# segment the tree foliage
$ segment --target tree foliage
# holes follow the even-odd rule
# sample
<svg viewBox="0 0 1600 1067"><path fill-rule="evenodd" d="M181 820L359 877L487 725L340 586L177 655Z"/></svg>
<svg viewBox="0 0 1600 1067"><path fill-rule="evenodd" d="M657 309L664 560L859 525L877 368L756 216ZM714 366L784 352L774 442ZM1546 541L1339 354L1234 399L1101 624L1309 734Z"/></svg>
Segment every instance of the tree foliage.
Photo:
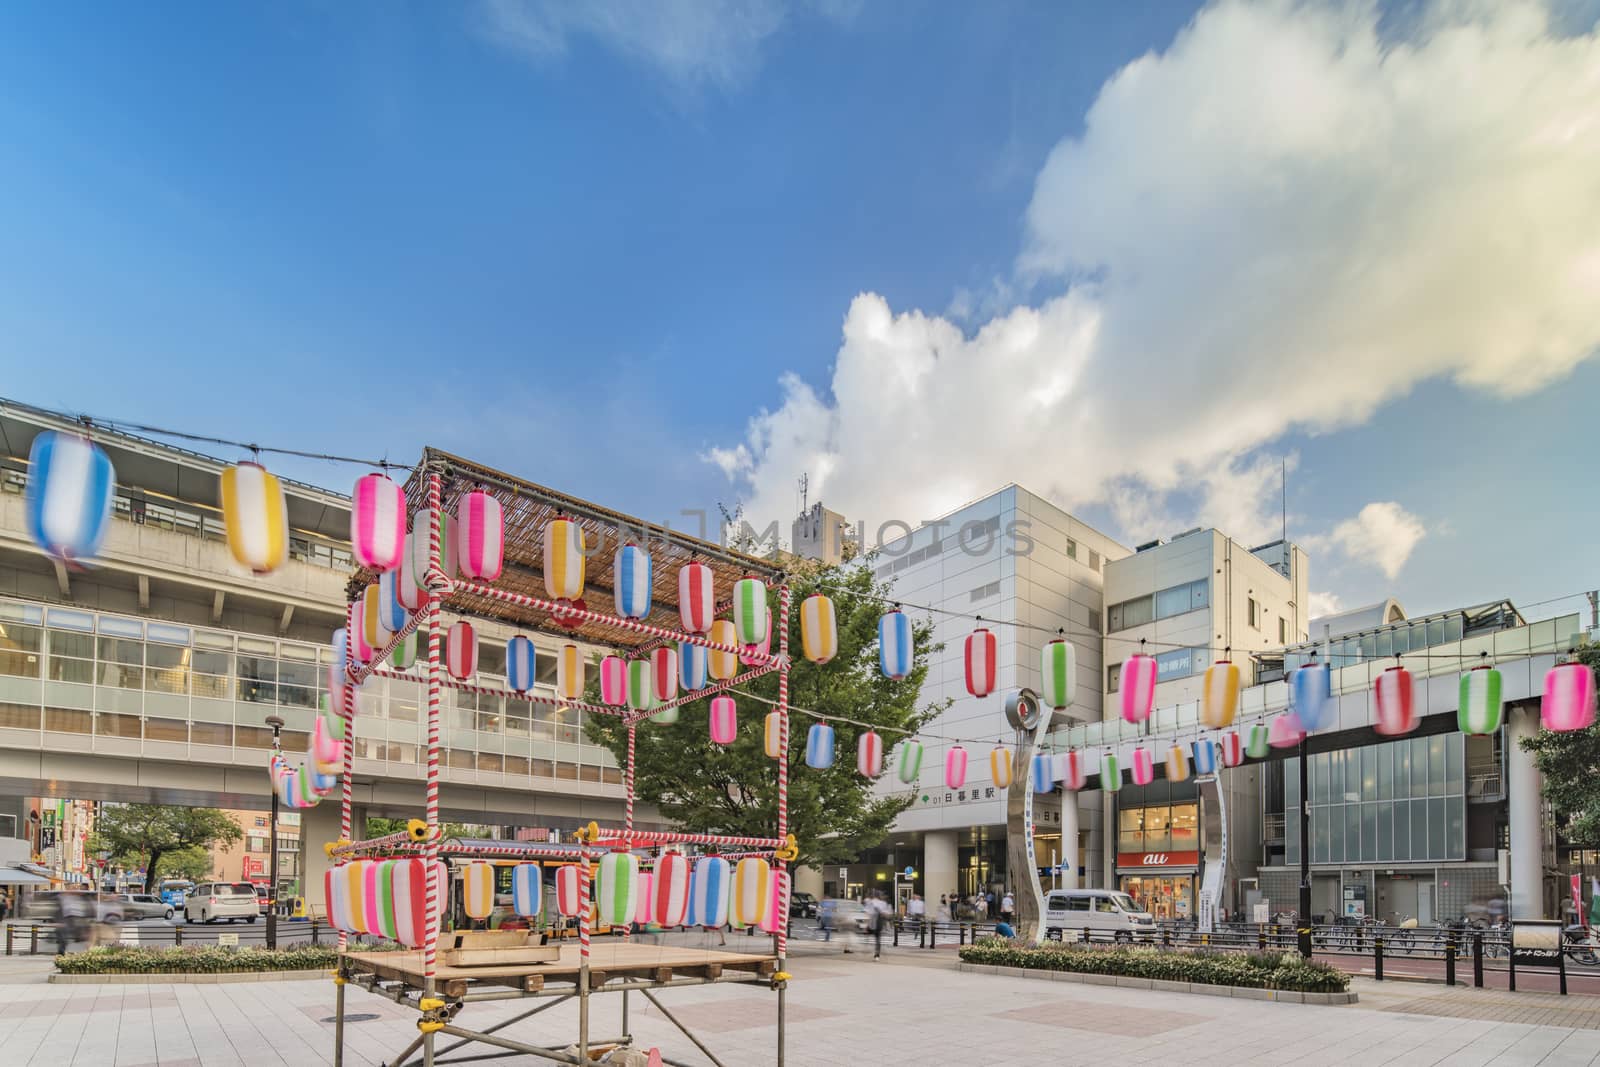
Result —
<svg viewBox="0 0 1600 1067"><path fill-rule="evenodd" d="M204 853L216 844L230 845L242 839L243 832L231 815L219 809L140 804L111 805L102 805L96 819L90 849L97 852L106 852L127 866L145 866L147 886L154 886L161 875L162 860L176 853L195 848ZM202 877L210 872L208 854L200 872ZM193 866L192 857L184 865Z"/></svg>
<svg viewBox="0 0 1600 1067"><path fill-rule="evenodd" d="M365 825L365 838L371 839L405 831L409 820L372 816L368 816ZM453 822L442 822L440 826L442 838L476 838L489 836L488 828L478 825L472 825Z"/></svg>
<svg viewBox="0 0 1600 1067"><path fill-rule="evenodd" d="M878 669L877 626L887 591L865 566L826 567L800 562L792 575L790 705L871 724L880 732L886 754L907 730L914 731L948 704L918 705L918 694L934 651L931 625L923 621L914 627L916 652L913 673L898 682L884 678ZM708 728L709 700L683 705L677 724L642 723L636 730L636 797L657 806L665 818L689 831L744 836L769 836L776 824L776 762L764 753L762 723L773 706L735 691L740 729L732 746L711 743ZM833 767L819 771L803 764L807 730L815 720L799 711L790 716L789 828L799 843L801 864L814 865L848 862L883 839L895 817L910 804L909 797L876 797L870 783L856 772L855 753L862 727L835 722L837 756ZM832 662L820 666L803 659L799 603L816 590L833 598L838 626L838 654ZM595 716L586 721L585 730L626 765L627 729L611 716ZM779 676L773 672L739 689L769 701L776 701ZM778 605L772 597L775 626Z"/></svg>
<svg viewBox="0 0 1600 1067"><path fill-rule="evenodd" d="M1522 741L1523 748L1533 754L1536 765L1543 777L1543 790L1553 809L1558 829L1573 848L1600 849L1600 723L1581 731L1559 732L1544 730ZM1577 659L1600 674L1600 645L1584 644L1577 651Z"/></svg>

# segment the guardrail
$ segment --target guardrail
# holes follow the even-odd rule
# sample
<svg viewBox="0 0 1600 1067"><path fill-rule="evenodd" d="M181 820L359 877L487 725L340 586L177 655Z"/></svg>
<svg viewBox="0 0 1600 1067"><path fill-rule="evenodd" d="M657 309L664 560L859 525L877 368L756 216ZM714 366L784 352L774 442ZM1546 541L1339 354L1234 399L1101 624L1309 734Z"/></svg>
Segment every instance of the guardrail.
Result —
<svg viewBox="0 0 1600 1067"><path fill-rule="evenodd" d="M111 925L116 936L100 939L107 944L137 944L143 946L198 944L216 944L218 934L235 934L239 946L266 945L266 930L263 916L261 922L222 926L175 924L169 926ZM59 923L34 921L27 923L6 923L3 928L4 956L57 955ZM338 931L323 922L279 919L277 931L278 943L306 943L314 945L337 942ZM93 942L90 937L81 936L68 943L69 947Z"/></svg>

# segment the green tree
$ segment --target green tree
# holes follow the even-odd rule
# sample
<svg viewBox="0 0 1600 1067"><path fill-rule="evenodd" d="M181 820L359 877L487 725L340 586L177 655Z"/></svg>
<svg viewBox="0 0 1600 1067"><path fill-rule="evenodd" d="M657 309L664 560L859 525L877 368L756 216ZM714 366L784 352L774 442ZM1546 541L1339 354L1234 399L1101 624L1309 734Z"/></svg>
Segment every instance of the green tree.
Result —
<svg viewBox="0 0 1600 1067"><path fill-rule="evenodd" d="M1600 723L1583 730L1567 732L1541 731L1521 742L1524 749L1532 753L1543 778L1543 793L1552 805L1558 830L1572 847L1588 850L1600 848L1600 773ZM1600 645L1586 643L1577 650L1576 658L1600 674Z"/></svg>
<svg viewBox="0 0 1600 1067"><path fill-rule="evenodd" d="M186 878L191 881L200 882L212 875L212 856L209 849L197 846L192 846L164 854L162 860L163 876L170 878Z"/></svg>
<svg viewBox="0 0 1600 1067"><path fill-rule="evenodd" d="M203 854L215 845L230 845L242 839L242 830L231 815L216 808L192 808L147 804L107 805L100 807L90 845L91 851L108 853L127 866L145 866L147 887L157 885L163 859L188 849L199 849ZM209 873L210 860L208 854L201 875Z"/></svg>
<svg viewBox="0 0 1600 1067"><path fill-rule="evenodd" d="M878 671L877 627L887 590L866 566L825 567L801 561L792 575L790 706L871 724L880 731L886 753L909 731L914 731L945 708L948 702L918 706L918 696L934 646L930 623L916 623L914 669L907 678L892 682ZM645 723L636 730L636 795L686 831L769 837L776 824L776 762L764 753L762 722L777 697L778 677L774 672L739 688L761 700L735 692L741 724L735 743L725 747L709 741L707 699L683 706L677 724ZM799 844L801 864L816 866L852 860L884 839L894 818L911 803L910 796L875 797L870 783L856 772L855 751L863 727L835 722L837 759L827 771L808 768L803 759L808 728L816 720L796 711L790 718L789 828ZM820 590L833 598L838 628L838 653L833 661L819 666L803 658L799 608L805 596ZM584 729L626 765L626 728L612 716L592 716Z"/></svg>
<svg viewBox="0 0 1600 1067"><path fill-rule="evenodd" d="M368 815L365 826L365 837L370 839L406 831L409 819L395 819ZM447 838L466 837L479 838L490 836L485 827L475 825L452 822L441 823L442 837Z"/></svg>

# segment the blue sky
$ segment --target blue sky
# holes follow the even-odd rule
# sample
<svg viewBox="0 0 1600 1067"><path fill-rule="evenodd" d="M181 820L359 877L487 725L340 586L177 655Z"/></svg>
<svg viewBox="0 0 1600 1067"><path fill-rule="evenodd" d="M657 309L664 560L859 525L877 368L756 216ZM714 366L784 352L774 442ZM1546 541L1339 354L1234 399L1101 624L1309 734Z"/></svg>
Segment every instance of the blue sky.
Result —
<svg viewBox="0 0 1600 1067"><path fill-rule="evenodd" d="M94 10L27 5L0 10L0 317L5 395L47 406L331 452L408 459L427 441L656 519L742 497L761 518L789 518L797 473L808 470L821 498L853 515L917 518L1017 479L1127 541L1214 521L1248 540L1277 521L1277 457L1289 454L1291 534L1313 543L1313 588L1351 605L1395 591L1416 611L1507 595L1531 601L1596 585L1591 415L1600 392L1595 311L1564 291L1599 276L1600 239L1577 178L1600 155L1585 128L1528 167L1483 161L1524 117L1581 108L1529 72L1594 72L1593 19L1577 8L1550 20L1400 29L1346 7L1320 21L1257 5L1139 5L785 3L773 0L553 5L509 0L475 5L311 4L217 9L161 4ZM1475 75L1511 101L1501 127L1437 105L1460 95L1428 54L1450 33L1495 45ZM1390 114L1393 142L1352 127L1364 84L1405 75L1440 94ZM1418 179L1393 178L1419 116L1442 129ZM359 471L287 462L285 472L342 489ZM1495 233L1475 197L1530 208ZM1349 277L1378 277L1381 287L1339 290Z"/></svg>

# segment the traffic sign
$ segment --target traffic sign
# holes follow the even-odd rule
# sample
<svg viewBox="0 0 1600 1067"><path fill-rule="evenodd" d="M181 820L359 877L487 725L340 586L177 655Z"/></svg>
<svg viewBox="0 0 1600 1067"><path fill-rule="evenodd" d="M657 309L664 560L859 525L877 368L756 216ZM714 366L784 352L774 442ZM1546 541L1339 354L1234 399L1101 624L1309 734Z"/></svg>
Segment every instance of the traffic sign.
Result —
<svg viewBox="0 0 1600 1067"><path fill-rule="evenodd" d="M903 876L908 879L915 878L915 868L912 866L907 866L903 872Z"/></svg>

